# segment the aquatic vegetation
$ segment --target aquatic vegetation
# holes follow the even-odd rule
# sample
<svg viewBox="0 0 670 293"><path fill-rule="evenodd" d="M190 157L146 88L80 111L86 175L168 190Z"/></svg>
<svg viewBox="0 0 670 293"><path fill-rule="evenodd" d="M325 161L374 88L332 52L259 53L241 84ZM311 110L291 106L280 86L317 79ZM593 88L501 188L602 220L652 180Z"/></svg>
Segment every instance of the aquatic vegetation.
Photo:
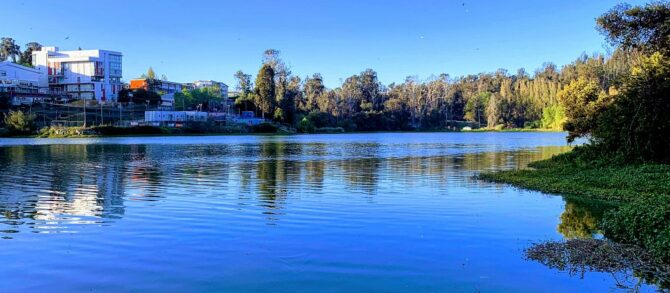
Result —
<svg viewBox="0 0 670 293"><path fill-rule="evenodd" d="M479 178L494 182L508 183L520 187L551 193L563 194L568 197L609 200L618 205L605 213L604 219L599 225L606 237L611 240L627 244L634 244L647 249L662 261L670 263L670 165L662 164L633 164L621 165L610 162L608 158L593 159L592 154L593 149L589 147L579 147L569 153L556 156L550 159L529 164L533 169L524 169L480 174Z"/></svg>
<svg viewBox="0 0 670 293"><path fill-rule="evenodd" d="M529 260L536 261L548 267L566 272L571 275L577 275L583 278L587 272L611 273L617 281L617 287L636 291L643 281L652 284L657 284L665 288L670 287L670 265L660 261L653 255L646 250L634 245L620 244L605 240L593 239L573 239L564 241L551 241L535 244L525 250L525 257Z"/></svg>

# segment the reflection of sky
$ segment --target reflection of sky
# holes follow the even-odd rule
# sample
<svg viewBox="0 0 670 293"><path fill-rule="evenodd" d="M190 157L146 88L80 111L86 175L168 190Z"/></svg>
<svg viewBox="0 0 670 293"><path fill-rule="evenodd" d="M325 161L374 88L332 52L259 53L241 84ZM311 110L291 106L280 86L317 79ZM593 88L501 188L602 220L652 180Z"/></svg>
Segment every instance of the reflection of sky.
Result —
<svg viewBox="0 0 670 293"><path fill-rule="evenodd" d="M14 274L18 283L0 281L0 287L20 290L54 288L66 291L95 288L105 291L175 289L233 291L273 288L278 291L359 288L363 291L405 291L410 288L419 291L465 290L500 291L535 291L547 289L601 291L612 283L600 276L582 281L563 276L521 259L522 249L534 240L559 239L564 235L588 235L593 216L576 202L566 209L562 198L478 181L472 178L478 171L522 167L528 163L566 150L563 133L453 134L411 134L397 133L274 137L239 136L146 138L147 144L137 144L145 138L70 140L92 144L61 144L62 140L31 141L41 145L19 147L14 140L0 140L0 144L15 146L0 147L0 211L13 215L0 222L0 230L13 239L0 241L7 249L0 250L0 258L12 264L0 269L2 275ZM49 232L49 236L23 232ZM516 282L520 277L534 282ZM556 145L548 148L536 148L540 145Z"/></svg>

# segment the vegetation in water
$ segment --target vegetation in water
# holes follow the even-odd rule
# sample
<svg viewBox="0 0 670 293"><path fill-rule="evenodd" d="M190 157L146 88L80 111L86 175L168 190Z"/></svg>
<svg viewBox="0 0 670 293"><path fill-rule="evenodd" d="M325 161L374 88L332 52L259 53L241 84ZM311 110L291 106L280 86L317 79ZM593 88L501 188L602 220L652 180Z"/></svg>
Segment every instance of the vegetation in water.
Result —
<svg viewBox="0 0 670 293"><path fill-rule="evenodd" d="M670 263L670 165L654 163L636 164L613 164L610 159L597 159L588 155L601 157L592 146L583 146L565 154L559 155L547 160L530 163L532 169L512 170L478 175L482 179L497 182L507 183L517 186L540 191L565 195L569 198L578 198L601 199L615 202L617 206L605 212L602 222L596 224L607 238L622 243L634 244L648 249L661 259Z"/></svg>
<svg viewBox="0 0 670 293"><path fill-rule="evenodd" d="M527 259L535 261L552 268L567 272L571 275L577 275L583 277L586 272L598 272L612 274L619 288L638 292L643 280L651 284L657 284L664 288L670 287L670 265L661 262L649 252L634 245L620 244L605 240L589 239L572 239L565 241L551 241L535 244L524 251Z"/></svg>

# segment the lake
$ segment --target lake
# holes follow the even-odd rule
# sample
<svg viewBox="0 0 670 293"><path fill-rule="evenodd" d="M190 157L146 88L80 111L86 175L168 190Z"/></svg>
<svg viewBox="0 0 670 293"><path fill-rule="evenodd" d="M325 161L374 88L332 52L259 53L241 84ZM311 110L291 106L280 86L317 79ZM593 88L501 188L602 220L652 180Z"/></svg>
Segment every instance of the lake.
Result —
<svg viewBox="0 0 670 293"><path fill-rule="evenodd" d="M0 287L2 291L66 292L83 291L106 292L135 291L172 292L187 291L346 292L543 291L551 292L606 291L616 289L617 280L611 274L595 273L573 276L524 259L524 249L537 242L568 237L599 237L595 225L602 213L585 204L550 195L477 180L473 177L479 172L524 167L529 163L569 150L563 133L382 133L276 136L210 136L73 139L0 139Z"/></svg>

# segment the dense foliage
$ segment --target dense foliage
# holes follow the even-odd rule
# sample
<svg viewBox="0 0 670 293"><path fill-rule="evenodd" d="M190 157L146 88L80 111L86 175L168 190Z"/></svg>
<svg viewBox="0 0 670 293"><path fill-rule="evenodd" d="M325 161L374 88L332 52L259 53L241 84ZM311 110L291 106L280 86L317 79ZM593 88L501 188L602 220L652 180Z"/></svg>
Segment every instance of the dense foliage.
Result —
<svg viewBox="0 0 670 293"><path fill-rule="evenodd" d="M670 263L670 164L670 58L670 3L666 1L652 3L642 7L619 5L598 19L600 29L614 45L619 46L618 51L604 64L608 71L596 71L579 74L557 94L560 104L566 112L565 128L569 131L569 140L579 137L588 137L591 143L577 148L570 153L532 164L533 170L519 170L480 175L485 179L512 184L542 191L591 198L611 200L622 202L620 206L606 213L601 226L606 237L617 242L637 245L650 251L656 257L666 263ZM618 59L624 62L613 62Z"/></svg>
<svg viewBox="0 0 670 293"><path fill-rule="evenodd" d="M602 155L620 163L633 162L651 162L670 163L670 139L667 135L670 131L670 59L667 54L670 37L670 2L656 2L643 7L618 6L598 19L601 31L618 47L626 62L621 62L622 66L611 66L615 75L606 74L580 75L578 79L565 87L558 95L559 99L567 114L565 129L569 131L569 140L579 137L589 137L592 143L592 147L598 149Z"/></svg>
<svg viewBox="0 0 670 293"><path fill-rule="evenodd" d="M4 122L5 126L10 133L15 134L29 134L35 131L35 118L36 118L34 114L27 114L21 111L10 111L4 118Z"/></svg>
<svg viewBox="0 0 670 293"><path fill-rule="evenodd" d="M174 100L175 108L181 110L200 110L205 111L210 110L214 111L219 104L223 102L223 98L221 95L221 89L217 87L208 87L193 89L184 89L180 92L174 94Z"/></svg>
<svg viewBox="0 0 670 293"><path fill-rule="evenodd" d="M596 54L589 56L584 54L572 63L559 69L554 64L548 63L531 75L521 68L513 74L503 69L490 73L453 77L443 74L423 80L410 76L402 83L385 86L378 80L377 73L370 68L344 80L341 86L333 89L327 88L321 75L317 73L302 79L291 74L275 49L267 51L254 85L251 81L251 76L240 71L235 74L239 96L236 102L239 111L255 111L258 115L295 126L310 124L323 124L319 127L343 127L349 130L378 130L453 129L465 122L471 127L506 128L540 128L562 130L567 114L564 103L560 103L560 95L571 98L570 88L580 90L584 83L592 84L592 91L607 93L621 82L629 72L636 53L618 50L608 55ZM313 117L320 121L312 121Z"/></svg>

